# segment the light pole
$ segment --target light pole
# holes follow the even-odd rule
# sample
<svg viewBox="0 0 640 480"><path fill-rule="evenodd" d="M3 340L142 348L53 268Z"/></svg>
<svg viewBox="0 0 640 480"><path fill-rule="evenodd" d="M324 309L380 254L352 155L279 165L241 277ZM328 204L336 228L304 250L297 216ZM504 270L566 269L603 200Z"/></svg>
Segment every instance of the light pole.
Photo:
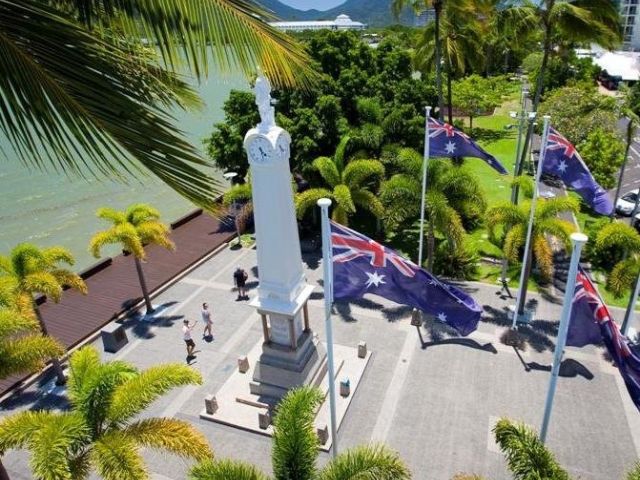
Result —
<svg viewBox="0 0 640 480"><path fill-rule="evenodd" d="M234 222L236 229L237 237L239 246L242 246L241 241L241 235L238 224L237 219L238 212L236 200L234 198L232 205ZM230 182L230 186L233 187L233 179L239 175L235 172L228 172L223 174L223 177Z"/></svg>

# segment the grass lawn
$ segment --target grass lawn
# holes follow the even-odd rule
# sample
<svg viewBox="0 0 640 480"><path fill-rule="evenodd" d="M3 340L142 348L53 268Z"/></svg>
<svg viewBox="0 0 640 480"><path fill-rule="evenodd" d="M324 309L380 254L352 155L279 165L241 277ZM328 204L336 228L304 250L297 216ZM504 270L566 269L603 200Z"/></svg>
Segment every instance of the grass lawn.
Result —
<svg viewBox="0 0 640 480"><path fill-rule="evenodd" d="M491 265L481 262L479 265L479 274L478 281L490 284L498 285L498 281L501 275L501 264ZM507 273L507 278L509 278L509 286L514 297L515 297L519 283L520 271L520 265L516 265L514 266L509 266ZM539 292L545 287L539 287L532 275L528 281L527 291Z"/></svg>

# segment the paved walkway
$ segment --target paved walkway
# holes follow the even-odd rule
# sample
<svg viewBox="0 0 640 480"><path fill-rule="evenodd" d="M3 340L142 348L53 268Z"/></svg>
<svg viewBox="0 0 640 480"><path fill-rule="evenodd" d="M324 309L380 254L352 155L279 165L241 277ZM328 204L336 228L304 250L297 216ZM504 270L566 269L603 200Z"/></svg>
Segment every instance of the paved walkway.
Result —
<svg viewBox="0 0 640 480"><path fill-rule="evenodd" d="M497 294L498 287L470 282L466 288L485 308L483 321L476 332L465 339L457 338L441 324L427 323L419 332L409 325L409 309L372 297L356 303L336 304L333 318L335 343L352 346L364 339L373 355L339 432L341 450L370 441L383 441L399 451L417 479L449 480L458 472L475 473L494 480L511 478L489 432L497 419L504 416L524 421L537 429L540 425L560 307L556 300L530 294L529 303L536 307L539 320L523 330L527 350L519 353L499 341L510 324L506 317L507 300ZM144 415L177 417L192 422L208 437L217 456L249 461L270 473L270 438L198 419L207 394L216 392L236 367L236 358L248 351L262 336L259 316L244 302L236 302L232 287L232 272L238 263L250 273L249 287L257 287L255 250L225 250L209 260L157 297L154 302L168 306L155 324L127 321L129 345L116 354L103 353L103 358L128 360L143 368L165 361L186 361L180 328L183 318L199 319L200 304L206 300L213 307L214 339L208 344L196 336L198 352L193 367L203 373L204 385L177 389L152 405ZM616 370L607 362L601 349L591 347L568 350L558 385L548 444L572 474L584 480L619 480L640 455L640 414L633 407ZM27 408L50 408L62 405L63 392L49 384L33 388L3 405L5 414ZM324 339L321 275L321 264L316 257L305 257L308 282L318 286L309 305L312 328ZM154 480L185 479L189 464L163 453L145 452ZM11 451L2 459L15 480L29 478L26 453ZM330 456L320 453L321 464Z"/></svg>

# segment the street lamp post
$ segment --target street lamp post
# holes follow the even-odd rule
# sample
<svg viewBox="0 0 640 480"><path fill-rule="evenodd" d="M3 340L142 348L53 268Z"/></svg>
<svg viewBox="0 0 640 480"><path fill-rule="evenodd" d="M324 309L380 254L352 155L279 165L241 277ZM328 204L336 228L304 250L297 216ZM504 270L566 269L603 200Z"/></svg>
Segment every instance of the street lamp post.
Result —
<svg viewBox="0 0 640 480"><path fill-rule="evenodd" d="M237 203L235 198L232 205L234 222L236 230L238 243L241 247L241 235L237 219L238 213ZM223 177L230 182L230 186L233 187L233 179L239 175L235 172L228 172L223 174Z"/></svg>

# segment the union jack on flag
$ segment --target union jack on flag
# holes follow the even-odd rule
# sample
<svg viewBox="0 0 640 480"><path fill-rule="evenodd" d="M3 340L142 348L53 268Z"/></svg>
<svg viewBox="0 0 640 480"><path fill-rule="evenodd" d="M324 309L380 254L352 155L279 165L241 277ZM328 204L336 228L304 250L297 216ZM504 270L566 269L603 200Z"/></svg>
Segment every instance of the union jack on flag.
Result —
<svg viewBox="0 0 640 480"><path fill-rule="evenodd" d="M479 146L467 135L458 129L451 125L430 117L427 122L429 145L429 157L446 157L450 158L465 157L474 157L482 159L501 174L508 174L507 170L500 164L498 160Z"/></svg>
<svg viewBox="0 0 640 480"><path fill-rule="evenodd" d="M604 342L608 352L615 362L624 381L632 400L640 411L640 355L631 348L630 341L621 332L587 274L580 268L577 275L566 345L580 347L592 343L596 344Z"/></svg>
<svg viewBox="0 0 640 480"><path fill-rule="evenodd" d="M595 180L580 155L572 144L554 128L550 126L546 145L544 149L543 172L559 177L565 185L575 190L592 209L603 215L609 215L613 209L613 204L607 193Z"/></svg>
<svg viewBox="0 0 640 480"><path fill-rule="evenodd" d="M333 299L360 299L367 293L378 295L396 303L414 307L434 316L440 321L454 327L461 335L467 335L476 329L482 310L478 304L465 292L452 285L448 285L396 252L355 231L331 221L332 262L333 278Z"/></svg>

